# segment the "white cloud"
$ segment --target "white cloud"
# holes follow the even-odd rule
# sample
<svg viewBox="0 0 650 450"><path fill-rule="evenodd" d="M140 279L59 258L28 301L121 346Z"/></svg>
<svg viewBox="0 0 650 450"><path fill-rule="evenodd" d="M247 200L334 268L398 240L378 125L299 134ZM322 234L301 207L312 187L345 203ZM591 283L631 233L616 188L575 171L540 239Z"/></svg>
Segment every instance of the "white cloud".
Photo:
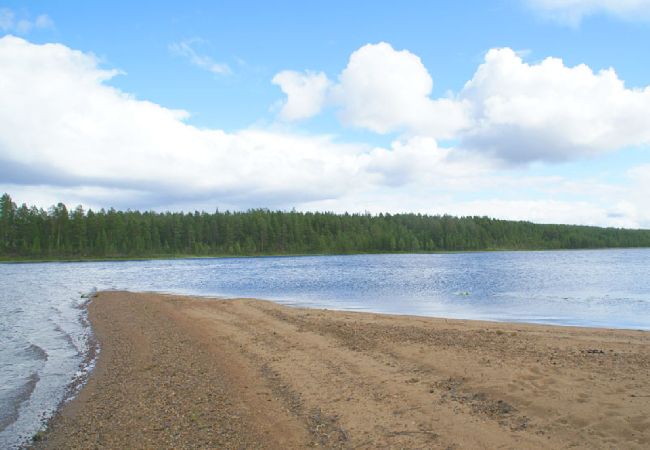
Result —
<svg viewBox="0 0 650 450"><path fill-rule="evenodd" d="M280 72L273 80L278 84L278 77L287 80L280 86L288 97L284 107L307 103L310 117L328 103L340 107L340 120L346 125L363 128L382 134L399 131L445 138L450 137L466 124L464 103L450 98L443 98L434 100L430 98L433 82L419 57L406 50L397 51L388 43L382 42L377 44L368 44L353 52L346 67L339 76L339 82L326 89L326 76L320 72L317 85L312 75L301 75L295 72ZM299 114L288 115L285 108L281 113L285 119L297 120L305 117ZM294 87L293 91L288 93L288 87ZM296 85L301 85L302 90L296 89ZM315 98L319 101L307 101Z"/></svg>
<svg viewBox="0 0 650 450"><path fill-rule="evenodd" d="M485 60L458 96L471 104L471 126L459 134L464 145L496 155L510 161L523 162L534 160L560 161L643 144L650 143L650 87L639 89L628 89L612 68L595 73L586 65L568 67L558 58L547 58L536 64L528 64L510 48L490 50L486 55Z"/></svg>
<svg viewBox="0 0 650 450"><path fill-rule="evenodd" d="M626 210L622 212L624 216L634 218L635 221L645 227L650 228L650 164L644 164L629 170L627 174L630 180L630 189L623 197L627 206Z"/></svg>
<svg viewBox="0 0 650 450"><path fill-rule="evenodd" d="M194 44L203 42L199 39L192 39L170 44L168 49L174 54L186 58L189 62L195 66L208 71L216 75L228 75L233 73L228 64L215 62L211 57L199 54L193 47Z"/></svg>
<svg viewBox="0 0 650 450"><path fill-rule="evenodd" d="M325 210L338 212L353 211L366 211L373 213L391 212L396 213L448 214L458 216L485 216L511 220L522 220L540 223L561 223L632 228L649 228L650 218L636 203L621 201L614 205L607 206L591 201L551 199L504 199L496 197L484 198L477 200L458 200L455 195L445 194L430 189L422 188L416 191L376 189L360 192L352 196L345 196L339 199L309 202L303 207L308 210L319 211Z"/></svg>
<svg viewBox="0 0 650 450"><path fill-rule="evenodd" d="M200 129L186 123L188 113L134 98L105 83L119 72L99 68L95 57L57 44L36 45L9 35L0 41L0 121L0 185L9 186L49 186L68 196L70 187L80 187L98 197L108 192L114 199L129 198L147 207L175 203L194 203L209 200L219 205L289 207L313 201L338 198L383 185L397 187L432 179L441 185L460 176L469 177L479 172L480 160L476 158L476 171L469 162L464 170L448 149L439 149L432 138L417 138L395 142L390 150L336 142L329 136L306 136L256 129L227 133L221 130Z"/></svg>
<svg viewBox="0 0 650 450"><path fill-rule="evenodd" d="M427 116L431 101L429 97L433 84L431 77L418 56L405 50L395 51L390 44L382 42L377 44L368 44L353 52L346 67L339 76L340 83L335 89L338 102L342 105L341 116L344 123L369 129L380 133L384 133L415 124L422 117Z"/></svg>
<svg viewBox="0 0 650 450"><path fill-rule="evenodd" d="M525 63L520 53L508 48L490 50L472 78L457 95L431 99L432 79L419 58L406 50L396 51L388 43L367 44L353 53L337 84L330 88L329 103L338 105L341 123L371 130L378 133L401 132L408 136L426 136L438 139L456 139L465 148L485 153L509 162L522 163L533 161L562 161L650 143L650 88L628 89L612 68L595 72L584 64L569 68L559 58L547 58L536 64ZM329 102L321 99L310 103L309 115L313 115L317 108ZM290 94L286 105L297 104L299 95L295 91ZM300 119L301 114L294 114L289 118Z"/></svg>
<svg viewBox="0 0 650 450"><path fill-rule="evenodd" d="M105 84L117 72L98 68L94 57L57 44L35 45L9 35L0 40L0 152L1 181L25 184L78 185L139 190L152 197L169 198L213 197L248 204L267 204L278 199L290 205L308 199L333 197L364 179L355 178L360 164L357 157L365 148L334 143L327 137L304 137L261 130L244 130L230 134L219 130L199 129L183 122L188 113L168 109L147 101L141 101Z"/></svg>
<svg viewBox="0 0 650 450"><path fill-rule="evenodd" d="M234 208L259 207L364 211L410 211L431 213L478 214L552 222L576 222L605 225L650 226L648 198L650 173L642 167L629 172L629 184L619 188L595 185L592 181L519 175L503 168L480 153L440 147L433 136L419 135L397 138L389 148L340 143L332 137L303 135L260 129L246 129L231 133L216 129L200 129L187 123L188 113L138 99L106 84L118 71L102 69L94 57L59 44L35 45L14 36L0 38L0 147L0 192L9 192L17 201L40 202L43 207L60 200L92 206L115 206L125 208Z"/></svg>
<svg viewBox="0 0 650 450"><path fill-rule="evenodd" d="M643 167L630 170L629 183L612 184L590 179L569 179L559 176L543 176L496 169L473 163L465 170L460 160L456 166L446 161L439 166L435 166L430 177L422 177L423 170L417 176L409 178L407 186L392 186L386 183L366 186L362 189L335 199L318 200L305 203L304 208L315 210L386 212L397 213L450 214L460 216L486 216L512 220L524 220L542 223L563 223L634 228L650 228L650 167ZM451 173L445 172L445 167L452 167Z"/></svg>
<svg viewBox="0 0 650 450"><path fill-rule="evenodd" d="M340 116L343 123L372 130L379 133L406 130L420 134L432 135L441 138L449 137L457 130L465 125L463 103L445 98L434 100L430 98L433 85L432 79L419 57L406 50L397 51L388 43L383 42L376 44L368 44L353 52L346 67L339 76L339 84L333 88L333 100L341 106Z"/></svg>
<svg viewBox="0 0 650 450"><path fill-rule="evenodd" d="M456 215L484 215L492 217L499 217L511 220L523 220L541 223L561 223L566 222L568 217L571 223L591 225L604 225L622 227L638 227L638 222L630 219L625 215L612 218L611 209L590 202L576 201L567 201L550 199L540 200L513 200L489 199L478 201L468 202L458 205L449 205L449 210Z"/></svg>
<svg viewBox="0 0 650 450"><path fill-rule="evenodd" d="M381 185L394 187L410 184L424 184L430 187L462 189L469 184L473 184L475 179L489 172L495 168L493 162L474 154L467 154L457 149L439 148L435 139L428 137L414 137L407 140L398 140L393 142L390 149L379 147L375 148L364 157L366 162L364 166L369 173L378 175Z"/></svg>
<svg viewBox="0 0 650 450"><path fill-rule="evenodd" d="M305 119L313 116L319 113L325 104L327 92L331 83L323 72L316 73L308 71L304 73L286 70L275 75L272 82L280 87L282 91L287 97L281 108L280 115L285 120L291 121Z"/></svg>
<svg viewBox="0 0 650 450"><path fill-rule="evenodd" d="M14 32L20 34L27 34L35 29L49 29L54 27L54 24L51 18L45 14L38 15L33 21L27 18L17 18L15 13L11 9L5 8L0 8L0 30L4 32Z"/></svg>
<svg viewBox="0 0 650 450"><path fill-rule="evenodd" d="M541 12L547 16L564 23L572 25L578 25L584 17L596 14L608 14L629 20L646 20L650 19L650 0L526 0L532 7Z"/></svg>

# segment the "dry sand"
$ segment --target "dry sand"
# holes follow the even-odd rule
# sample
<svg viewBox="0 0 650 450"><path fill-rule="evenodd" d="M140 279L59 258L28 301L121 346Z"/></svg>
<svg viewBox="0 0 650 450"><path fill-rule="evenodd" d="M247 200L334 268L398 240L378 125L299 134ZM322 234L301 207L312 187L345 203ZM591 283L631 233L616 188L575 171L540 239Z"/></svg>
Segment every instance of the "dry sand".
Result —
<svg viewBox="0 0 650 450"><path fill-rule="evenodd" d="M264 301L244 299L223 301L164 295L103 292L90 303L89 314L102 349L96 369L78 397L63 408L38 447L53 448L362 448L622 448L650 448L650 333L644 332L494 323L290 308Z"/></svg>

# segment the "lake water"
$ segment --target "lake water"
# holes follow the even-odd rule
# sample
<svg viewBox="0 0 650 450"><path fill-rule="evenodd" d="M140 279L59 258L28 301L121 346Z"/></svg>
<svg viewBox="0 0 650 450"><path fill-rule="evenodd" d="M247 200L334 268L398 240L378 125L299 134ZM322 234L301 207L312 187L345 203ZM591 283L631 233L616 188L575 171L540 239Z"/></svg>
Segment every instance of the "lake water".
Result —
<svg viewBox="0 0 650 450"><path fill-rule="evenodd" d="M67 387L92 366L84 362L90 350L91 342L81 295L95 290L118 289L138 291L155 291L212 296L265 298L292 305L388 313L508 321L650 330L650 249L617 250L469 253L461 254L373 255L203 259L112 262L12 264L0 264L0 444L0 448L15 448L34 434L68 395Z"/></svg>

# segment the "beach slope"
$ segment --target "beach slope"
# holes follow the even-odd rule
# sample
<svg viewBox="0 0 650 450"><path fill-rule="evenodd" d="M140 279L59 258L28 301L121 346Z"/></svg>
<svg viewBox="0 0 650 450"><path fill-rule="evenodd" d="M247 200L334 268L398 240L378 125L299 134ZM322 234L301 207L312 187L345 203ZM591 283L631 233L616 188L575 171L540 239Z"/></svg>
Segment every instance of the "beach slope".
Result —
<svg viewBox="0 0 650 450"><path fill-rule="evenodd" d="M36 448L318 448L650 448L650 332L607 330L466 321L291 308L261 300L215 300L166 295L103 291L89 304L89 315L102 348L96 368L80 395L60 410Z"/></svg>

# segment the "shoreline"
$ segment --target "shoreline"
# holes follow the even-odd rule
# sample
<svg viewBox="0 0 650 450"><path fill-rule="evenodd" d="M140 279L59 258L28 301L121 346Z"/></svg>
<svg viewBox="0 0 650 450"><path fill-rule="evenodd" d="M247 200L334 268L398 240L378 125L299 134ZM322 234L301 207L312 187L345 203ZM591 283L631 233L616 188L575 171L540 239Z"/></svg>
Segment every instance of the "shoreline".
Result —
<svg viewBox="0 0 650 450"><path fill-rule="evenodd" d="M154 261L165 260L192 260L215 259L262 258L320 257L327 256L348 256L371 255L436 255L459 254L512 252L564 252L587 251L618 250L641 250L650 249L650 247L590 247L586 248L546 248L512 249L505 248L499 249L457 250L424 251L420 252L367 252L333 253L262 254L240 255L172 255L132 257L125 256L109 257L81 257L59 258L36 258L0 259L0 264L21 264L54 263L104 262Z"/></svg>
<svg viewBox="0 0 650 450"><path fill-rule="evenodd" d="M218 300L165 294L101 291L88 305L89 318L102 349L93 372L77 397L66 403L54 417L34 448L143 447L301 448L309 445L341 448L386 446L456 448L524 447L528 448L601 447L644 448L650 444L650 334L642 331L448 319L297 308L254 299Z"/></svg>

